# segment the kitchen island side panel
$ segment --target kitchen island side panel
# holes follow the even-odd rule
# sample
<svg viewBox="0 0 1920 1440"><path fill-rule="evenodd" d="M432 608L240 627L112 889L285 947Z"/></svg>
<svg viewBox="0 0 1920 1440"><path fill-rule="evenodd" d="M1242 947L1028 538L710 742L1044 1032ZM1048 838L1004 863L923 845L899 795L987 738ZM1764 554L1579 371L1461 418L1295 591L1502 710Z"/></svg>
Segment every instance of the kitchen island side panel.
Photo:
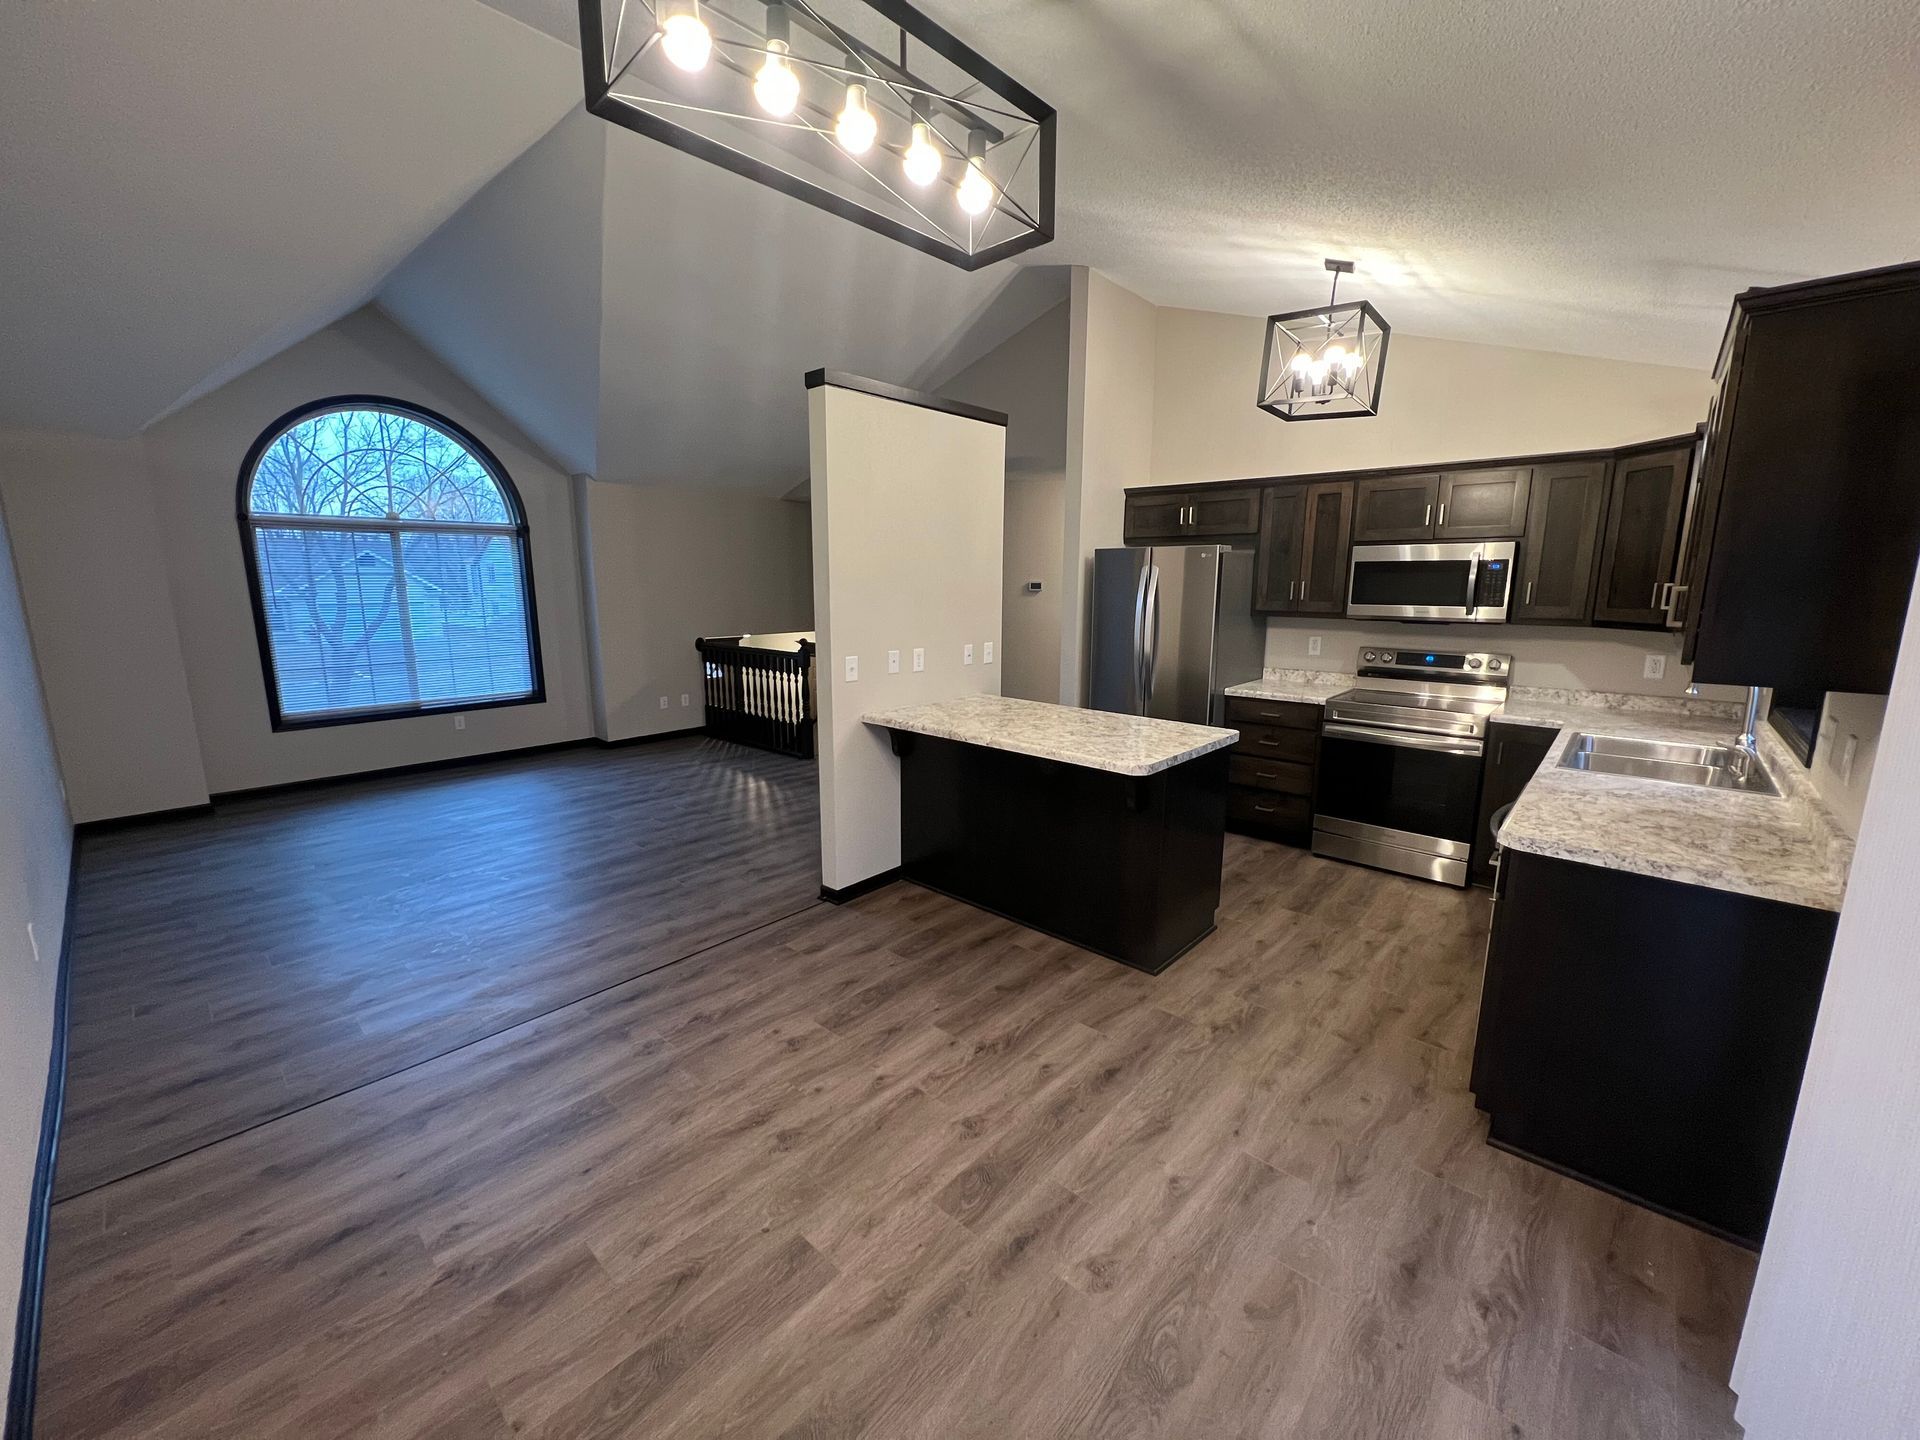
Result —
<svg viewBox="0 0 1920 1440"><path fill-rule="evenodd" d="M1148 972L1161 970L1212 929L1220 897L1228 754L1218 750L1146 777L1132 777L968 743L894 732L901 759L902 869L907 878Z"/></svg>

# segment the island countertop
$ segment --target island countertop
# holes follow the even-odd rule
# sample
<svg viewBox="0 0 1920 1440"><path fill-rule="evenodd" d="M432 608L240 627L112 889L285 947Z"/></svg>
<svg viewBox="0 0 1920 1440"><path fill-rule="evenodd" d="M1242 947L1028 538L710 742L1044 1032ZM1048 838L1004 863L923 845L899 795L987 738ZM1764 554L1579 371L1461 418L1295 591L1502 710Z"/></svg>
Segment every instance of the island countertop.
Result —
<svg viewBox="0 0 1920 1440"><path fill-rule="evenodd" d="M865 724L1022 754L1131 777L1145 777L1237 743L1239 731L984 694L975 694L946 701L865 714Z"/></svg>

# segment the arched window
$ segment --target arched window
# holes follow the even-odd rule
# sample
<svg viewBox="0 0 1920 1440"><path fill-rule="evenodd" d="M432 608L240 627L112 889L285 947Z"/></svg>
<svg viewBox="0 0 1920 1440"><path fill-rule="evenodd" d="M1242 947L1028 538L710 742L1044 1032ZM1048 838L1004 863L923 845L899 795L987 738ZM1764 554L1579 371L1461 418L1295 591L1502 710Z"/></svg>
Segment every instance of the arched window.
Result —
<svg viewBox="0 0 1920 1440"><path fill-rule="evenodd" d="M412 405L370 396L319 401L281 418L253 444L240 476L240 520L270 708L275 729L538 701L544 699L525 517L511 480L484 445L456 424Z"/></svg>

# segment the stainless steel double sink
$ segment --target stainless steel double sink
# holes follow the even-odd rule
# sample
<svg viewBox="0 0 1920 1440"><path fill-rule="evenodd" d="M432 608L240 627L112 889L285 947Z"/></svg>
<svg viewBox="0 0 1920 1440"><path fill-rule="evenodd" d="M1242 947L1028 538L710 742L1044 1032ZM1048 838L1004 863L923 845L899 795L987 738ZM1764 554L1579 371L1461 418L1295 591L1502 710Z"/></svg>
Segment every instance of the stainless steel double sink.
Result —
<svg viewBox="0 0 1920 1440"><path fill-rule="evenodd" d="M1731 744L1695 744L1575 733L1560 764L1562 768L1621 775L1699 787L1778 796L1778 789L1758 759Z"/></svg>

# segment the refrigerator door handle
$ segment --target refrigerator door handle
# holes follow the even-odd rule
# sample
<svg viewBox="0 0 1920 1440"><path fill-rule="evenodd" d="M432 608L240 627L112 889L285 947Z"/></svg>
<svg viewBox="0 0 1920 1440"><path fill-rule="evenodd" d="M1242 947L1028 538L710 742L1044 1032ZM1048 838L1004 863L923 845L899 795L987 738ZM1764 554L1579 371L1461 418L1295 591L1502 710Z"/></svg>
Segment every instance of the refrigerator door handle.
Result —
<svg viewBox="0 0 1920 1440"><path fill-rule="evenodd" d="M1142 714L1148 714L1157 677L1157 665L1159 645L1160 613L1159 593L1160 571L1158 566L1150 564L1147 597L1146 681L1142 696Z"/></svg>

